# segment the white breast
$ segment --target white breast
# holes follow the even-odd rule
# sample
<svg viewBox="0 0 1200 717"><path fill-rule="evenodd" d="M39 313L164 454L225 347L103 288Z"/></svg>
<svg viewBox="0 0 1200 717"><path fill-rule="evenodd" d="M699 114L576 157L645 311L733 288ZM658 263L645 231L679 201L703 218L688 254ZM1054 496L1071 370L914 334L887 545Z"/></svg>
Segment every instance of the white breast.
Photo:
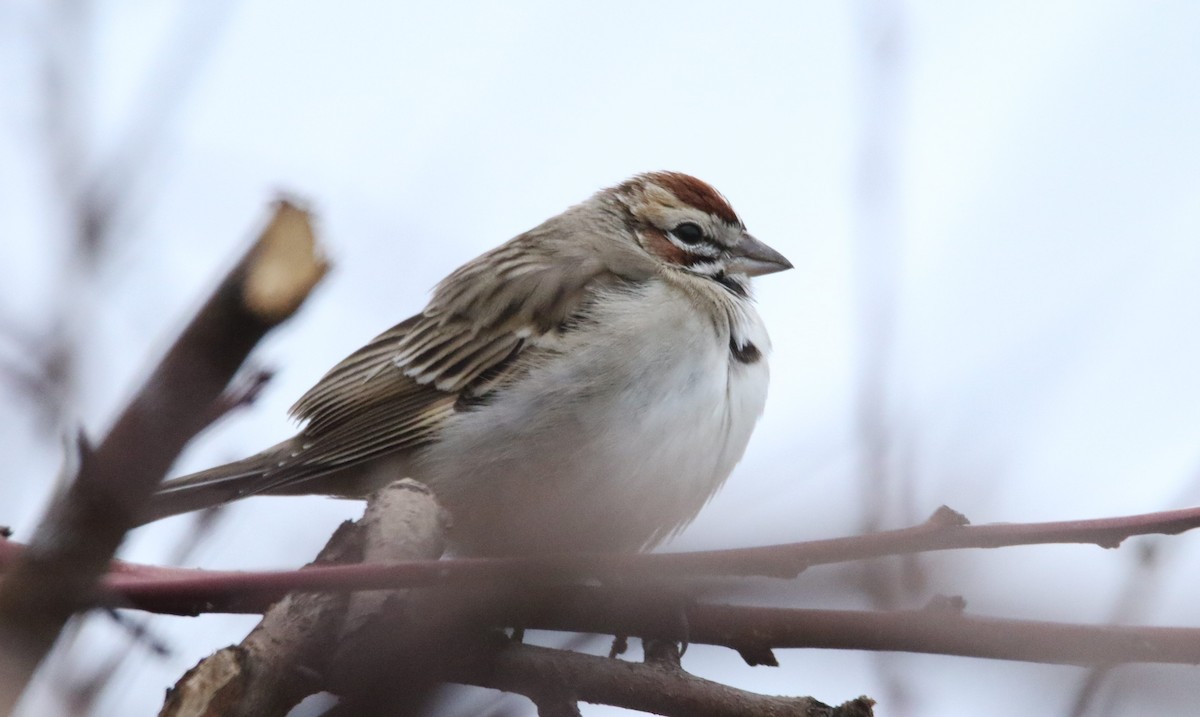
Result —
<svg viewBox="0 0 1200 717"><path fill-rule="evenodd" d="M453 537L468 551L480 554L525 554L566 551L634 550L658 542L690 521L721 484L742 455L766 399L768 337L751 304L714 286L703 290L718 293L716 320L696 309L696 297L665 281L652 281L633 291L616 292L595 306L589 323L562 336L558 351L484 407L456 415L445 427L441 439L423 457L416 474L430 483L454 517ZM739 345L752 341L764 357L745 364L730 356L731 333Z"/></svg>

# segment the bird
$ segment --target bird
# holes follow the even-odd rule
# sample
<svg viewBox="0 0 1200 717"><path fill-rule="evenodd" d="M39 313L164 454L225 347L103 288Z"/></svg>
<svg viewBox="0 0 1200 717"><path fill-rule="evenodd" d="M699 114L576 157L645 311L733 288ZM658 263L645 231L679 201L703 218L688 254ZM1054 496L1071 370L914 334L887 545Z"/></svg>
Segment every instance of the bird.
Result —
<svg viewBox="0 0 1200 717"><path fill-rule="evenodd" d="M706 182L680 172L656 170L609 187L460 267L438 284L423 311L385 331L336 365L295 403L290 413L303 424L298 434L253 456L160 484L142 523L255 495L325 495L359 499L403 476L426 483L450 515L449 542L456 553L481 557L640 551L653 548L689 524L738 464L766 402L770 340L750 295L750 278L793 268L784 256L750 234L726 198Z"/></svg>

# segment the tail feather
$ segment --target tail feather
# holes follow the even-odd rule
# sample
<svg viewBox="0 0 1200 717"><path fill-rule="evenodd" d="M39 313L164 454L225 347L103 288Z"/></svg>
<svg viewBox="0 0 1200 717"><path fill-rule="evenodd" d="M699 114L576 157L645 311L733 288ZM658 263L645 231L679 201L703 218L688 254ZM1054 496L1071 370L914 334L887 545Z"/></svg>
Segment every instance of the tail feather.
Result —
<svg viewBox="0 0 1200 717"><path fill-rule="evenodd" d="M256 455L245 459L166 481L161 484L138 523L142 525L175 515L216 506L258 493L263 485L266 472L274 460L273 456L289 441L281 444Z"/></svg>

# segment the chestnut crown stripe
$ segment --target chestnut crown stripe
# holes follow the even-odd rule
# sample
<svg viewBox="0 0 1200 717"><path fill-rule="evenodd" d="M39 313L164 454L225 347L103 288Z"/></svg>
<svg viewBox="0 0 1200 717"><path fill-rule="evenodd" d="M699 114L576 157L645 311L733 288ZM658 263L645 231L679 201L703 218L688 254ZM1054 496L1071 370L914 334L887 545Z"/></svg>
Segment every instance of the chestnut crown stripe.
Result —
<svg viewBox="0 0 1200 717"><path fill-rule="evenodd" d="M682 202L714 216L731 225L740 225L741 221L727 200L715 189L703 181L679 172L661 171L644 175L645 179L669 191Z"/></svg>

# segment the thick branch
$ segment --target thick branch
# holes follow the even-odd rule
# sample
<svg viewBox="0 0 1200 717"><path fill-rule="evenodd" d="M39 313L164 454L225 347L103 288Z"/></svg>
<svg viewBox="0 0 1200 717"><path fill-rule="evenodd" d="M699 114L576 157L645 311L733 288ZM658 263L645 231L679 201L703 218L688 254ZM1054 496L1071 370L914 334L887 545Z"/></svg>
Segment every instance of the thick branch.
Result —
<svg viewBox="0 0 1200 717"><path fill-rule="evenodd" d="M749 714L764 717L870 717L872 701L863 697L834 708L809 697L766 696L738 689L692 675L676 667L658 664L636 663L535 646L509 643L496 648L480 650L484 656L456 666L446 677L451 681L521 694L539 703L547 699L548 690L556 693L549 698L609 705L653 714L686 717L744 717Z"/></svg>
<svg viewBox="0 0 1200 717"><path fill-rule="evenodd" d="M216 402L252 348L267 332L297 309L326 269L318 255L306 212L287 202L279 202L273 220L250 251L229 274L188 325L94 451L81 446L82 461L74 482L51 503L31 542L0 586L0 712L7 713L66 621L75 612L89 605L96 594L95 585L154 489L189 439L204 428Z"/></svg>
<svg viewBox="0 0 1200 717"><path fill-rule="evenodd" d="M169 691L159 717L208 714L229 717L238 714L253 714L265 717L285 715L298 701L320 689L314 682L314 668L321 665L330 645L336 641L341 618L350 599L347 593L297 593L285 597L268 610L258 625L239 644L226 647L207 657L185 673ZM335 532L317 558L317 563L361 560L362 536L353 524L346 523Z"/></svg>
<svg viewBox="0 0 1200 717"><path fill-rule="evenodd" d="M381 593L291 593L270 608L252 632L238 645L219 650L186 673L171 690L161 713L163 717L210 714L226 717L282 717L301 699L324 688L323 676L338 658L338 648L344 633L354 630L379 609ZM432 495L422 484L403 479L374 494L368 503L364 517L356 523L343 525L323 548L317 562L346 562L437 557L443 549L444 515Z"/></svg>

